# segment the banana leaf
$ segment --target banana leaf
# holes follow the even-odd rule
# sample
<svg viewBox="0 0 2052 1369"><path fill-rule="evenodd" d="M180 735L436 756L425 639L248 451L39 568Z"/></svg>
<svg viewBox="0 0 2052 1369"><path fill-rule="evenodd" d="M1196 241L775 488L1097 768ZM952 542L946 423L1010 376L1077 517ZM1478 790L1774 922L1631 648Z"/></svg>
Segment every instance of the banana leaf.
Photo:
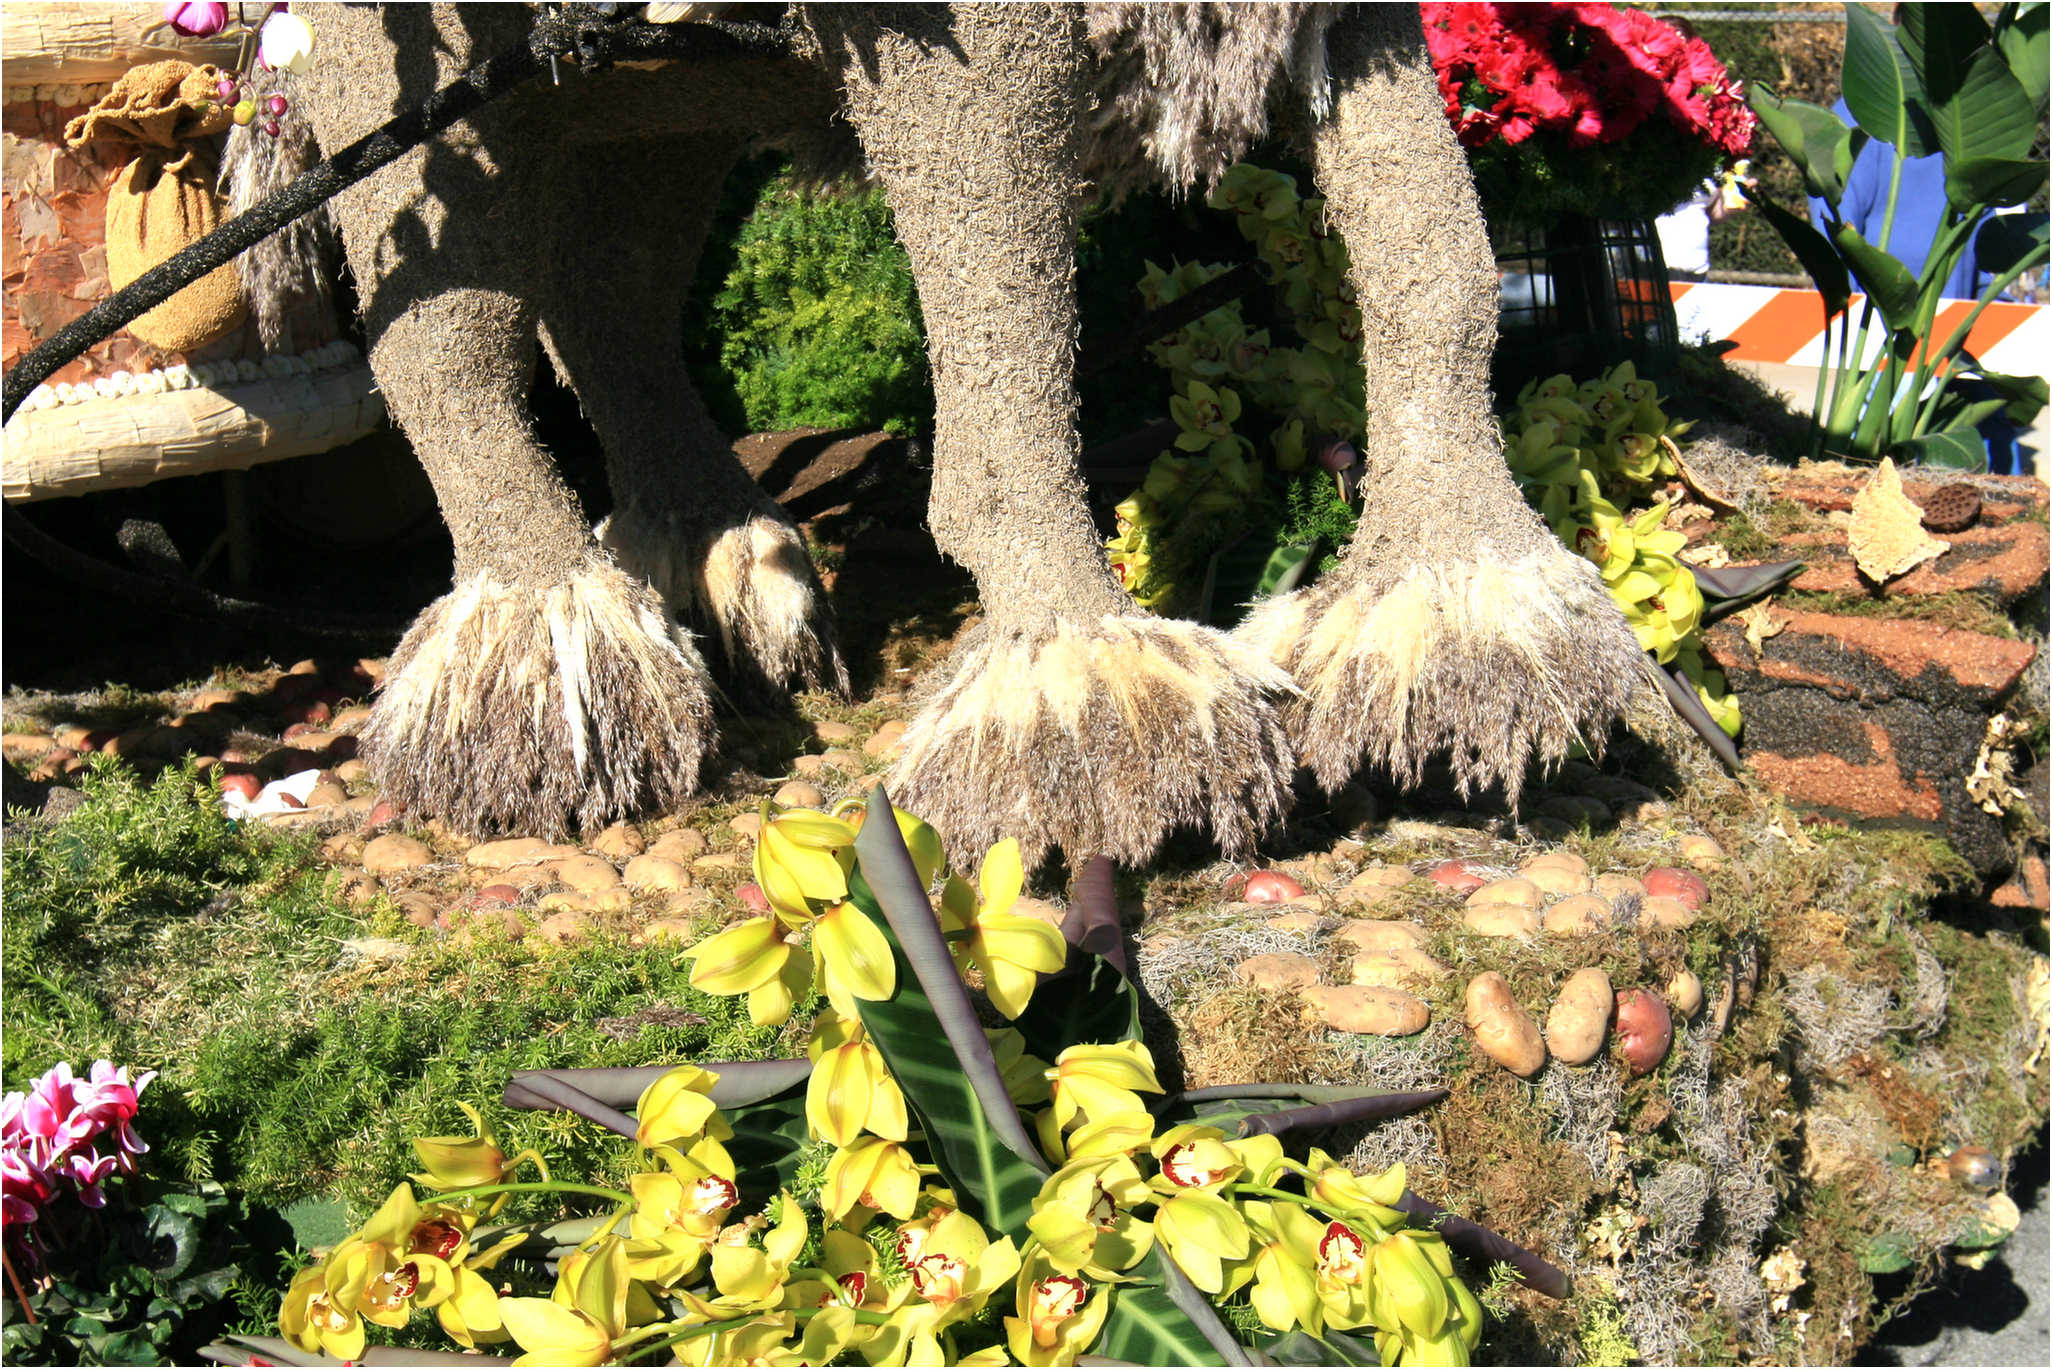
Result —
<svg viewBox="0 0 2052 1369"><path fill-rule="evenodd" d="M1899 459L1929 468L1979 473L1988 469L1987 449L1983 438L1971 427L1924 434L1896 444L1891 453Z"/></svg>
<svg viewBox="0 0 2052 1369"><path fill-rule="evenodd" d="M1452 1214L1432 1202L1407 1191L1398 1205L1410 1215L1424 1218L1439 1231L1449 1247L1487 1265L1503 1263L1517 1271L1522 1282L1535 1291L1557 1300L1567 1298L1571 1292L1571 1283L1566 1273L1540 1256L1476 1222Z"/></svg>
<svg viewBox="0 0 2052 1369"><path fill-rule="evenodd" d="M513 1072L507 1092L507 1106L519 1108L555 1107L555 1103L515 1101L513 1086L541 1076L562 1080L596 1100L614 1108L631 1108L651 1083L675 1066L660 1065L640 1067L563 1069ZM774 1096L806 1080L813 1066L809 1060L800 1058L735 1062L706 1062L701 1067L719 1076L709 1095L715 1104L727 1109Z"/></svg>
<svg viewBox="0 0 2052 1369"><path fill-rule="evenodd" d="M1244 1365L1252 1362L1244 1347L1218 1317L1214 1307L1157 1245L1134 1271L1140 1281L1110 1290L1111 1304L1103 1327L1092 1349L1095 1354L1144 1365Z"/></svg>
<svg viewBox="0 0 2052 1369"><path fill-rule="evenodd" d="M805 1092L801 1088L786 1095L723 1110L735 1136L724 1144L736 1163L735 1183L747 1204L758 1205L779 1190L793 1186L808 1142Z"/></svg>
<svg viewBox="0 0 2052 1369"><path fill-rule="evenodd" d="M1652 673L1675 711L1708 746L1727 769L1735 774L1741 766L1735 744L1711 716L1689 681L1676 670L1655 664Z"/></svg>
<svg viewBox="0 0 2052 1369"><path fill-rule="evenodd" d="M561 1109L621 1135L633 1138L638 1133L635 1120L552 1073L535 1070L508 1082L504 1097L508 1106L532 1110Z"/></svg>
<svg viewBox="0 0 2052 1369"><path fill-rule="evenodd" d="M1379 1366L1381 1362L1372 1339L1366 1336L1329 1330L1323 1336L1313 1337L1299 1328L1263 1341L1260 1347L1277 1365L1292 1366L1352 1365Z"/></svg>
<svg viewBox="0 0 2052 1369"><path fill-rule="evenodd" d="M1027 1009L1015 1023L1030 1053L1050 1061L1068 1046L1084 1043L1110 1043L1140 1039L1138 992L1131 978L1129 954L1116 905L1112 862L1105 856L1092 857L1076 882L1062 932L1071 949L1064 970L1043 980Z"/></svg>
<svg viewBox="0 0 2052 1369"><path fill-rule="evenodd" d="M1707 625L1778 589L1799 574L1806 564L1800 560L1747 566L1712 568L1690 566L1691 571L1704 600L1701 622Z"/></svg>
<svg viewBox="0 0 2052 1369"><path fill-rule="evenodd" d="M1928 112L1922 80L1903 49L1893 26L1874 13L1854 4L1846 9L1846 41L1842 75L1843 96L1859 127L1875 138L1893 145L1901 158L1923 157L1940 150Z"/></svg>

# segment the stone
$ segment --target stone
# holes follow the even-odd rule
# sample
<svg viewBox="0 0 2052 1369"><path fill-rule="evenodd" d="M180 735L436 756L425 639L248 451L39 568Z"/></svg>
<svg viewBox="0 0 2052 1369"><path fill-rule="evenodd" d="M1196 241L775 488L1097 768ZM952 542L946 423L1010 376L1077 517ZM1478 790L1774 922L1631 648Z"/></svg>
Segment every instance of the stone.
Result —
<svg viewBox="0 0 2052 1369"><path fill-rule="evenodd" d="M1478 935L1493 937L1527 939L1538 933L1540 921L1536 911L1513 904L1484 904L1466 909L1463 915L1463 925L1470 931Z"/></svg>
<svg viewBox="0 0 2052 1369"><path fill-rule="evenodd" d="M439 918L438 906L434 897L423 892L398 893L392 897L393 904L409 922L416 926L427 928L437 926Z"/></svg>
<svg viewBox="0 0 2052 1369"><path fill-rule="evenodd" d="M590 844L590 850L596 855L616 863L626 862L641 855L646 849L646 843L638 829L630 823L621 822L611 825L598 834Z"/></svg>
<svg viewBox="0 0 2052 1369"><path fill-rule="evenodd" d="M339 833L324 840L319 848L322 859L333 864L361 864L366 845L360 836L349 833Z"/></svg>
<svg viewBox="0 0 2052 1369"><path fill-rule="evenodd" d="M1684 930L1693 925L1698 915L1695 909L1682 899L1654 894L1650 894L1642 900L1639 917L1641 925L1648 925L1665 930Z"/></svg>
<svg viewBox="0 0 2052 1369"><path fill-rule="evenodd" d="M1614 902L1625 896L1642 897L1648 892L1643 882L1635 877L1619 873L1607 873L1596 877L1594 884L1597 893Z"/></svg>
<svg viewBox="0 0 2052 1369"><path fill-rule="evenodd" d="M1608 930L1612 917L1612 905L1607 899L1595 894L1584 894L1567 898L1547 909L1543 919L1543 930L1550 935L1568 936L1581 935Z"/></svg>
<svg viewBox="0 0 2052 1369"><path fill-rule="evenodd" d="M1681 836L1677 841L1677 849L1683 860L1696 870L1709 874L1722 868L1725 856L1724 850L1716 840L1706 835L1692 833Z"/></svg>
<svg viewBox="0 0 2052 1369"><path fill-rule="evenodd" d="M907 724L902 720L892 720L881 725L862 746L863 754L874 759L895 760L902 753Z"/></svg>
<svg viewBox="0 0 2052 1369"><path fill-rule="evenodd" d="M705 836L696 830L685 828L664 834L648 847L647 854L685 864L707 853L710 845Z"/></svg>
<svg viewBox="0 0 2052 1369"><path fill-rule="evenodd" d="M762 821L760 813L742 813L730 819L727 825L733 832L752 842L759 837Z"/></svg>
<svg viewBox="0 0 2052 1369"><path fill-rule="evenodd" d="M809 783L794 780L783 784L774 794L773 801L783 807L794 808L820 809L825 803L824 795L817 787Z"/></svg>
<svg viewBox="0 0 2052 1369"><path fill-rule="evenodd" d="M363 854L363 867L373 875L404 871L433 863L435 859L432 849L423 841L401 834L393 833L374 838L366 844Z"/></svg>
<svg viewBox="0 0 2052 1369"><path fill-rule="evenodd" d="M1333 986L1311 985L1301 991L1307 1014L1329 1029L1352 1034L1391 1036L1408 1036L1423 1030L1430 1022L1430 1012L1425 1004L1414 996L1393 988L1358 985Z"/></svg>
<svg viewBox="0 0 2052 1369"><path fill-rule="evenodd" d="M821 741L830 745L854 740L858 734L857 729L848 724L835 721L822 721L813 724L813 733Z"/></svg>
<svg viewBox="0 0 2052 1369"><path fill-rule="evenodd" d="M1271 953L1252 957L1236 966L1233 972L1236 979L1259 989L1275 991L1297 989L1318 983L1322 973L1319 962L1307 956L1285 953Z"/></svg>
<svg viewBox="0 0 2052 1369"><path fill-rule="evenodd" d="M637 891L672 893L691 887L693 879L685 866L676 861L652 853L636 857L628 862L621 875L626 886Z"/></svg>
<svg viewBox="0 0 2052 1369"><path fill-rule="evenodd" d="M556 862L552 868L556 878L572 890L584 893L590 893L615 887L622 881L619 872L610 862L594 856L579 855Z"/></svg>
<svg viewBox="0 0 2052 1369"><path fill-rule="evenodd" d="M577 847L546 843L537 838L520 837L482 843L471 848L465 855L465 863L471 867L496 870L568 859L582 854Z"/></svg>
<svg viewBox="0 0 2052 1369"><path fill-rule="evenodd" d="M1429 989L1451 973L1448 966L1423 951L1410 946L1394 946L1356 955L1351 966L1351 982L1358 985L1387 987L1414 993Z"/></svg>
<svg viewBox="0 0 2052 1369"><path fill-rule="evenodd" d="M1379 920L1358 919L1345 922L1333 935L1333 940L1352 947L1359 953L1370 954L1389 949L1407 949L1421 952L1431 939L1427 929L1418 923L1402 920Z"/></svg>
<svg viewBox="0 0 2052 1369"><path fill-rule="evenodd" d="M1466 905L1469 909L1494 905L1506 905L1534 912L1544 905L1544 894L1531 880L1520 877L1513 877L1490 882L1471 892L1466 900Z"/></svg>

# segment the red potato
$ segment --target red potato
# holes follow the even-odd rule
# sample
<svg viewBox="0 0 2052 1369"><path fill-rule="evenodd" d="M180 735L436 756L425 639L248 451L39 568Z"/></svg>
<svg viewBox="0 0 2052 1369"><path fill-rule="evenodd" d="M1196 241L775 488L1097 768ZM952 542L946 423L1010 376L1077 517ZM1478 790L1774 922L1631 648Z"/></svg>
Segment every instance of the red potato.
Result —
<svg viewBox="0 0 2052 1369"><path fill-rule="evenodd" d="M218 787L222 793L235 793L240 795L245 802L255 802L262 789L262 783L255 774L244 771L225 774L219 778Z"/></svg>
<svg viewBox="0 0 2052 1369"><path fill-rule="evenodd" d="M1700 911L1710 895L1707 883L1699 876L1691 872L1670 867L1657 867L1647 872L1643 879L1648 896L1672 897L1684 903L1693 911Z"/></svg>
<svg viewBox="0 0 2052 1369"><path fill-rule="evenodd" d="M1665 1001L1654 991L1637 988L1617 991L1611 1028L1634 1076L1642 1076L1653 1071L1665 1057L1672 1042L1673 1028L1671 1013Z"/></svg>
<svg viewBox="0 0 2052 1369"><path fill-rule="evenodd" d="M371 809L365 824L367 829L374 829L395 820L401 815L402 809L392 801L380 799Z"/></svg>
<svg viewBox="0 0 2052 1369"><path fill-rule="evenodd" d="M1252 903L1283 903L1292 898L1302 896L1306 891L1298 880L1282 872L1270 870L1254 871L1247 877L1240 897L1245 901Z"/></svg>
<svg viewBox="0 0 2052 1369"><path fill-rule="evenodd" d="M771 910L766 896L759 886L753 883L746 883L739 886L734 893L741 903L758 912L766 914Z"/></svg>
<svg viewBox="0 0 2052 1369"><path fill-rule="evenodd" d="M1428 879L1462 893L1468 893L1480 888L1489 881L1485 876L1474 871L1466 860L1454 859L1439 862L1425 872Z"/></svg>
<svg viewBox="0 0 2052 1369"><path fill-rule="evenodd" d="M522 892L515 886L501 883L484 886L477 891L472 900L473 907L500 907L513 905L519 901Z"/></svg>

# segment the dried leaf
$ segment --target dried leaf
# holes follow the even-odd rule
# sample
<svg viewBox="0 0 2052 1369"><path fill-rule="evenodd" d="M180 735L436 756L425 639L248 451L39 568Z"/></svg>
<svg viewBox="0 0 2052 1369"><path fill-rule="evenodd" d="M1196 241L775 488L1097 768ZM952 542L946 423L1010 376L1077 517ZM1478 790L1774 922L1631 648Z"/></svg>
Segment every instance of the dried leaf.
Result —
<svg viewBox="0 0 2052 1369"><path fill-rule="evenodd" d="M1737 504L1705 479L1700 472L1690 467L1684 458L1680 447L1669 437L1664 434L1659 438L1674 464L1682 482L1701 502L1717 512L1730 513L1737 511Z"/></svg>
<svg viewBox="0 0 2052 1369"><path fill-rule="evenodd" d="M1944 553L1951 544L1929 536L1922 527L1922 509L1905 496L1893 459L1884 458L1873 476L1855 497L1848 526L1848 543L1859 572L1880 584Z"/></svg>
<svg viewBox="0 0 2052 1369"><path fill-rule="evenodd" d="M1763 654L1763 644L1765 640L1778 635L1785 629L1786 624L1773 618L1766 605L1762 603L1755 603L1737 615L1738 621L1743 624L1746 640L1756 660Z"/></svg>

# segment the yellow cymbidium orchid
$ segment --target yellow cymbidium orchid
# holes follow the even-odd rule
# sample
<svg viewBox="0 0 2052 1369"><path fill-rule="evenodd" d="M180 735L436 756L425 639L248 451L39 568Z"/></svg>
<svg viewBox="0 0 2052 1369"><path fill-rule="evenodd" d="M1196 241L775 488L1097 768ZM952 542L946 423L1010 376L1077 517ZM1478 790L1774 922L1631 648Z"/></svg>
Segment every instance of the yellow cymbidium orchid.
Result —
<svg viewBox="0 0 2052 1369"><path fill-rule="evenodd" d="M1248 1201L1240 1207L1253 1240L1251 1303L1264 1325L1283 1333L1300 1324L1310 1335L1320 1335L1324 1320L1324 1304L1319 1291L1315 1251L1325 1231L1322 1224L1297 1203Z"/></svg>
<svg viewBox="0 0 2052 1369"><path fill-rule="evenodd" d="M326 1288L326 1266L318 1264L301 1271L294 1278L282 1301L279 1326L281 1335L297 1347L310 1353L324 1353L349 1362L360 1358L367 1340L363 1317L340 1306Z"/></svg>
<svg viewBox="0 0 2052 1369"><path fill-rule="evenodd" d="M1376 1175L1360 1177L1320 1149L1312 1148L1303 1170L1310 1182L1310 1194L1317 1204L1331 1212L1364 1219L1385 1230L1402 1226L1406 1219L1400 1206L1407 1184L1407 1170L1401 1162Z"/></svg>
<svg viewBox="0 0 2052 1369"><path fill-rule="evenodd" d="M749 1223L734 1224L724 1230L712 1248L711 1273L719 1296L713 1301L717 1308L743 1310L769 1309L780 1302L791 1266L803 1249L809 1232L803 1209L787 1191L780 1195L778 1222L764 1233L760 1249L748 1243Z"/></svg>
<svg viewBox="0 0 2052 1369"><path fill-rule="evenodd" d="M530 1148L508 1161L493 1136L487 1131L478 1110L460 1099L457 1105L472 1121L475 1134L470 1137L418 1137L411 1142L426 1172L408 1176L426 1187L441 1189L466 1188L499 1184L523 1162L532 1160L546 1182L548 1176L546 1165L539 1153ZM506 1195L501 1195L493 1207L503 1204Z"/></svg>
<svg viewBox="0 0 2052 1369"><path fill-rule="evenodd" d="M1214 1296L1225 1290L1225 1264L1246 1259L1250 1249L1250 1236L1243 1218L1230 1202L1194 1190L1159 1199L1153 1222L1157 1239L1198 1288Z"/></svg>
<svg viewBox="0 0 2052 1369"><path fill-rule="evenodd" d="M905 1100L877 1048L863 1037L858 1021L851 1040L814 1053L815 1066L808 1083L806 1099L807 1121L814 1135L845 1149L865 1132L893 1141L904 1142L909 1130Z"/></svg>
<svg viewBox="0 0 2052 1369"><path fill-rule="evenodd" d="M1078 1044L1062 1051L1047 1074L1052 1083L1052 1104L1057 1127L1066 1131L1080 1117L1087 1121L1110 1117L1123 1112L1145 1112L1137 1091L1159 1093L1163 1091L1156 1079L1151 1055L1139 1041L1108 1044Z"/></svg>
<svg viewBox="0 0 2052 1369"><path fill-rule="evenodd" d="M896 989L896 968L890 945L869 915L852 902L840 902L819 915L813 922L811 937L812 958L816 981L837 1012L848 1018L859 1017L858 1000L879 1001L890 998Z"/></svg>
<svg viewBox="0 0 2052 1369"><path fill-rule="evenodd" d="M1206 450L1218 441L1232 436L1232 424L1239 418L1242 406L1238 394L1230 388L1215 389L1198 381L1191 381L1181 394L1171 395L1169 403L1171 415L1181 429L1174 442L1176 448L1187 451Z"/></svg>
<svg viewBox="0 0 2052 1369"><path fill-rule="evenodd" d="M701 1136L722 1142L732 1137L732 1131L709 1096L719 1076L693 1065L681 1065L662 1074L644 1090L636 1105L637 1126L636 1139L645 1147L669 1146L687 1149ZM706 1167L731 1179L733 1171L730 1162L710 1164Z"/></svg>
<svg viewBox="0 0 2052 1369"><path fill-rule="evenodd" d="M972 963L981 969L989 999L1007 1019L1016 1019L1028 1005L1040 975L1058 972L1065 962L1066 944L1059 930L1038 919L1010 914L1023 886L1023 871L1017 839L1006 838L985 854L976 890L958 876L950 876L942 896L941 923L944 931L956 935L952 948L959 968Z"/></svg>
<svg viewBox="0 0 2052 1369"><path fill-rule="evenodd" d="M1155 1235L1150 1224L1136 1216L1135 1209L1151 1200L1151 1192L1131 1158L1120 1156L1074 1162L1045 1180L1027 1224L1056 1270L1104 1281L1140 1262L1152 1247Z"/></svg>
<svg viewBox="0 0 2052 1369"><path fill-rule="evenodd" d="M1370 1306L1375 1325L1388 1331L1400 1328L1411 1335L1428 1340L1438 1337L1446 1328L1453 1306L1447 1285L1451 1270L1450 1260L1443 1269L1428 1250L1436 1251L1442 1261L1446 1258L1443 1245L1436 1233L1402 1230L1377 1241L1368 1252L1371 1269Z"/></svg>
<svg viewBox="0 0 2052 1369"><path fill-rule="evenodd" d="M829 1162L820 1195L821 1209L837 1222L859 1204L904 1220L912 1217L920 1193L920 1178L916 1162L900 1142L867 1135L839 1149Z"/></svg>
<svg viewBox="0 0 2052 1369"><path fill-rule="evenodd" d="M1227 1141L1220 1129L1187 1123L1153 1138L1150 1147L1160 1169L1151 1186L1157 1191L1171 1195L1187 1191L1212 1192L1244 1175L1253 1175L1253 1182L1261 1183L1272 1166L1282 1158L1281 1143L1273 1136L1264 1135Z"/></svg>
<svg viewBox="0 0 2052 1369"><path fill-rule="evenodd" d="M1030 1107L1047 1102L1052 1092L1046 1076L1047 1062L1025 1051L1025 1037L1014 1028L985 1029L985 1034L992 1047L995 1063L1012 1102L1021 1107Z"/></svg>
<svg viewBox="0 0 2052 1369"><path fill-rule="evenodd" d="M852 866L855 827L847 821L811 810L793 809L777 812L773 804L764 802L762 824L753 856L753 871L774 916L795 930L813 917L816 904L836 904L848 895L847 875Z"/></svg>
<svg viewBox="0 0 2052 1369"><path fill-rule="evenodd" d="M609 1233L587 1248L576 1249L560 1263L556 1286L550 1298L501 1298L498 1308L507 1331L526 1353L513 1361L517 1365L593 1366L612 1360L612 1342L623 1335L631 1324L654 1319L658 1311L630 1276L624 1239Z"/></svg>
<svg viewBox="0 0 2052 1369"><path fill-rule="evenodd" d="M1338 1329L1352 1329L1369 1323L1374 1317L1371 1309L1372 1285L1368 1239L1350 1223L1336 1220L1326 1223L1313 1247L1317 1289L1326 1323Z"/></svg>
<svg viewBox="0 0 2052 1369"><path fill-rule="evenodd" d="M1024 1366L1071 1365L1095 1343L1109 1310L1109 1298L1082 1278L1055 1268L1037 1251L1026 1262L1015 1282L1017 1317L1005 1317L1006 1343L1015 1361Z"/></svg>

